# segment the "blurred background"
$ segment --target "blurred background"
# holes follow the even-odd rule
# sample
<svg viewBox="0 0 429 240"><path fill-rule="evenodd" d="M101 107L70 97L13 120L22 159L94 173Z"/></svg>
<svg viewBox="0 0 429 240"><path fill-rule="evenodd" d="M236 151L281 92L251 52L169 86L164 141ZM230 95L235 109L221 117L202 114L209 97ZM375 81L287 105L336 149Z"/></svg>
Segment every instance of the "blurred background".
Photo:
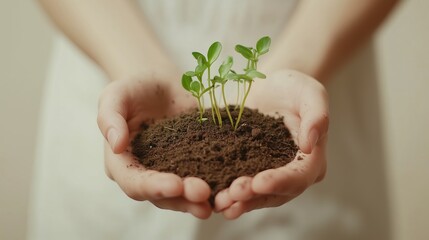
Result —
<svg viewBox="0 0 429 240"><path fill-rule="evenodd" d="M388 160L386 164L390 210L392 219L392 235L395 240L409 239L418 240L428 239L429 231L427 224L429 217L429 125L429 32L427 28L429 1L423 0L403 1L375 36L378 73L380 77L381 100L384 122L383 131ZM31 1L7 1L0 1L0 157L0 239L24 239L26 235L27 206L31 183L35 138L37 131L39 105L49 59L54 29L35 2Z"/></svg>

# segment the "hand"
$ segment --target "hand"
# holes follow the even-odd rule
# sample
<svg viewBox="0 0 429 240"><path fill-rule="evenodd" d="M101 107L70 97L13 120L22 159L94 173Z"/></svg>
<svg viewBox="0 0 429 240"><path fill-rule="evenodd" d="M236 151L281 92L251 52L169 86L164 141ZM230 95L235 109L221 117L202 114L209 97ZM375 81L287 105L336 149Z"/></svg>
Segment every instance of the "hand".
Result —
<svg viewBox="0 0 429 240"><path fill-rule="evenodd" d="M98 124L100 129L107 141L105 145L105 166L106 174L119 185L122 190L131 198L140 201L148 200L159 208L192 213L196 217L204 219L210 216L212 210L208 202L210 188L207 183L200 179L192 177L182 179L173 173L163 173L146 169L136 162L131 153L127 149L130 141L140 129L140 124L145 120L162 118L174 115L195 105L195 101L180 89L179 77L175 75L169 76L158 76L153 75L144 77L139 80L121 80L110 83L103 91L99 100Z"/></svg>
<svg viewBox="0 0 429 240"><path fill-rule="evenodd" d="M284 122L290 131L300 150L299 156L303 159L296 158L288 164L280 168L263 171L252 177L243 176L235 180L228 189L222 191L215 197L215 210L222 212L225 218L234 219L245 213L256 209L279 206L291 200L304 192L306 188L323 179L326 171L326 159L325 155L326 137L328 126L328 96L324 86L311 77L299 72L290 70L282 70L268 75L267 80L256 80L253 85L247 101L249 107L258 109L264 114L284 116Z"/></svg>

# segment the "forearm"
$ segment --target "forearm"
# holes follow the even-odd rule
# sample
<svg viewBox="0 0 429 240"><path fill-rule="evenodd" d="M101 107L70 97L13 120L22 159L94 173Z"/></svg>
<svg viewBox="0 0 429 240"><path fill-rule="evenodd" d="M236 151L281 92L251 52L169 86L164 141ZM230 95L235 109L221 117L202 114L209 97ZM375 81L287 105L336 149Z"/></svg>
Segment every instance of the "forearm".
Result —
<svg viewBox="0 0 429 240"><path fill-rule="evenodd" d="M97 63L108 75L112 79L132 78L138 76L154 69L167 68L174 68L146 23L136 3L130 0L39 0L43 7L53 20L58 27L85 53Z"/></svg>
<svg viewBox="0 0 429 240"><path fill-rule="evenodd" d="M268 71L284 68L289 68L298 70L314 77L323 82L337 69L339 65L343 62L360 46L367 40L391 10L398 0L302 0L286 29L280 37L277 45L271 54L271 57L266 60L265 65Z"/></svg>

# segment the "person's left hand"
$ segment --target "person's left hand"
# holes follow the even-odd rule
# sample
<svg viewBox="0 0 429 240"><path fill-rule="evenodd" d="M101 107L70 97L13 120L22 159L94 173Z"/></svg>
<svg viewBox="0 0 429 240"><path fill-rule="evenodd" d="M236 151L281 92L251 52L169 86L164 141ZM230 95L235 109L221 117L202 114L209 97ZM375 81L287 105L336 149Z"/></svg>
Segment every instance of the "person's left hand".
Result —
<svg viewBox="0 0 429 240"><path fill-rule="evenodd" d="M267 76L266 80L256 80L253 85L247 101L247 106L254 108L265 114L283 116L285 124L291 133L300 150L298 156L290 163L280 168L267 170L259 173L253 177L244 176L236 179L229 188L222 191L215 196L215 211L222 212L226 219L236 219L244 213L257 209L280 206L301 194L311 185L323 179L326 171L326 158L325 154L326 138L328 127L328 96L324 86L311 77L300 72L289 70L281 70Z"/></svg>

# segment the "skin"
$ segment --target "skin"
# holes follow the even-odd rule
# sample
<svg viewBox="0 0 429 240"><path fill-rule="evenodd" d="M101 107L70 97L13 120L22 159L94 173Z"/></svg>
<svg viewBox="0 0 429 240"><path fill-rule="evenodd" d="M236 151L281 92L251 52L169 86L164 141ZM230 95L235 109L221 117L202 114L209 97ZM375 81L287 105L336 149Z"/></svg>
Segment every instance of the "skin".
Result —
<svg viewBox="0 0 429 240"><path fill-rule="evenodd" d="M105 155L106 174L131 198L140 201L149 201L160 208L188 212L201 219L209 218L211 211L207 201L210 191L209 187L202 179L192 178L182 179L175 175L146 170L140 167L130 167L134 162L127 148L141 121L174 115L185 109L195 106L195 102L179 86L180 75L175 66L169 59L146 22L135 1L128 0L38 0L58 27L87 55L101 67L112 81L103 91L99 100L98 126L106 140ZM323 86L335 70L357 49L367 40L391 10L397 1L393 0L326 0L322 1L301 0L290 22L259 69L267 74L268 80L255 82L248 100L248 107L259 108L261 112L269 114L276 112L285 117L285 124L290 129L301 151L305 154L303 160L295 161L281 168L264 171L252 178L242 177L234 181L231 187L219 193L215 200L215 210L222 213L227 219L234 219L246 212L261 208L280 206L299 195L313 184L323 179L326 169L325 149L329 115L327 92Z"/></svg>

